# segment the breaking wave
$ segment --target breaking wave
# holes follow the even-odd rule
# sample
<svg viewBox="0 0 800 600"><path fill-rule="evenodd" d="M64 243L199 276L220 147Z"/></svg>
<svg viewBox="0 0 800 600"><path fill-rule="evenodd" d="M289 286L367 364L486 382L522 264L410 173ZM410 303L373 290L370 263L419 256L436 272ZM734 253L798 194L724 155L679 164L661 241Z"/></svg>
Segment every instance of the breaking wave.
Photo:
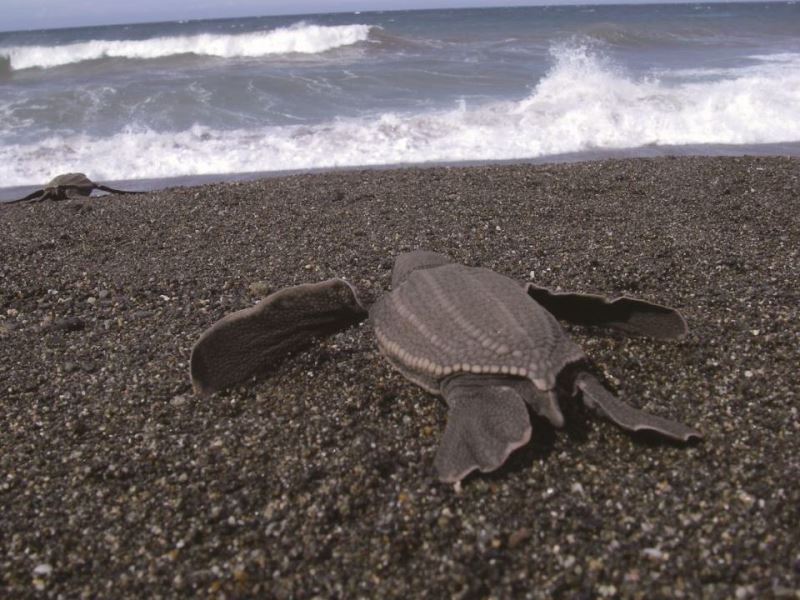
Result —
<svg viewBox="0 0 800 600"><path fill-rule="evenodd" d="M668 31L658 31L654 28L646 29L605 22L593 24L582 29L582 34L593 41L619 47L638 48L650 48L662 45L673 45L692 38L688 31L683 35Z"/></svg>
<svg viewBox="0 0 800 600"><path fill-rule="evenodd" d="M255 57L295 53L314 54L325 52L338 47L351 45L368 39L371 26L358 24L334 26L322 26L301 22L291 26L267 31L232 35L226 34L202 34L187 36L160 37L143 40L95 40L58 46L19 46L0 48L0 57L5 57L14 71L32 68L50 68L75 63L106 58L151 59L184 54L230 58L239 57Z"/></svg>
<svg viewBox="0 0 800 600"><path fill-rule="evenodd" d="M593 150L634 148L651 145L744 144L800 142L800 55L759 57L760 65L730 71L726 77L717 80L666 82L657 78L635 78L583 47L560 47L553 50L554 64L525 99L468 106L465 101L448 110L413 113L385 113L355 118L338 118L314 125L280 125L249 129L221 130L199 125L177 132L160 132L133 126L108 137L58 135L42 141L0 147L0 181L9 186L46 181L58 172L84 171L96 179L132 179L363 165L472 160L519 159Z"/></svg>

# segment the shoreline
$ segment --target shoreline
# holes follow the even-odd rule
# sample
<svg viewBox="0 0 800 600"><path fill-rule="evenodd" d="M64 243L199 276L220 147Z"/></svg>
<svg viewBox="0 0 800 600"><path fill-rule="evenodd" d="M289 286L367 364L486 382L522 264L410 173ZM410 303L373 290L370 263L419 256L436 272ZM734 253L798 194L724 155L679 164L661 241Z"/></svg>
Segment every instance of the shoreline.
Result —
<svg viewBox="0 0 800 600"><path fill-rule="evenodd" d="M797 522L800 490L800 424L795 370L800 362L800 298L797 291L800 238L800 159L776 157L664 157L566 163L339 170L160 190L138 196L114 196L2 207L0 314L0 505L0 594L12 597L64 596L401 597L546 597L567 596L797 598L800 592ZM547 287L640 297L681 309L691 330L680 342L661 342L567 327L612 391L631 404L701 429L704 441L684 447L628 436L575 403L561 403L568 424L560 431L534 419L532 441L495 474L468 478L459 493L435 480L432 459L444 426L447 407L401 377L379 356L370 326L356 327L291 358L262 380L204 398L193 395L187 372L190 349L202 331L225 314L254 304L260 291L345 276L370 300L389 287L393 255L421 247Z"/></svg>
<svg viewBox="0 0 800 600"><path fill-rule="evenodd" d="M152 192L160 191L175 187L195 186L229 182L243 182L276 177L307 174L318 174L366 170L389 170L415 168L470 167L491 166L565 164L615 159L662 158L671 156L690 157L743 157L747 156L766 157L800 157L800 141L793 142L739 145L711 144L698 144L678 146L662 145L617 149L606 148L530 158L487 160L381 164L375 165L354 165L271 171L200 174L161 178L94 180L121 189ZM22 197L40 188L46 181L36 184L4 187L0 186L0 204ZM92 180L93 174L85 172Z"/></svg>

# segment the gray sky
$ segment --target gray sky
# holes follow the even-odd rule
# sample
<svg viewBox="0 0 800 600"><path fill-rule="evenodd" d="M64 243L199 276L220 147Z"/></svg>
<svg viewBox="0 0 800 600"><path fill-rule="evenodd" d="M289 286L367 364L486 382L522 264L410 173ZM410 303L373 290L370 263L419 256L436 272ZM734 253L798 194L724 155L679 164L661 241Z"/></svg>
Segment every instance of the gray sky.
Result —
<svg viewBox="0 0 800 600"><path fill-rule="evenodd" d="M132 0L0 0L0 31L156 21L308 13L402 9L557 4L575 4L610 3L614 1L581 0L384 0ZM628 0L638 3L642 0Z"/></svg>

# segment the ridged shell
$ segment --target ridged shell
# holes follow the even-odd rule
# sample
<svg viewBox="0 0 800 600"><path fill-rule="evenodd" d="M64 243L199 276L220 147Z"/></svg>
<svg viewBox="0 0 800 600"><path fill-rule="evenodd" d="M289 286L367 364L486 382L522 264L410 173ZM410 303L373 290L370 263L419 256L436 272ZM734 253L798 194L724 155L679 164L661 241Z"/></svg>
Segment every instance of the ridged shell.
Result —
<svg viewBox="0 0 800 600"><path fill-rule="evenodd" d="M583 352L566 334L553 316L525 293L524 289L514 280L487 269L451 264L445 266L415 271L395 290L383 296L370 310L380 349L405 376L433 393L439 393L438 381L451 374L461 372L495 374L527 377L541 390L553 389L557 375L565 365L584 358Z"/></svg>

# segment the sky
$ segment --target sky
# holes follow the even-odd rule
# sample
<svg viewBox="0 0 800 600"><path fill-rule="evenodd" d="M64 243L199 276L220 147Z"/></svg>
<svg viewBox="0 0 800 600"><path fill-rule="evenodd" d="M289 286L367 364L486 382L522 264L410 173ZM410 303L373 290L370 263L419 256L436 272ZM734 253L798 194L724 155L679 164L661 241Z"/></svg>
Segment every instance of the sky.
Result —
<svg viewBox="0 0 800 600"><path fill-rule="evenodd" d="M292 14L402 9L509 6L552 4L575 4L610 3L614 0L504 0L250 0L28 0L0 0L0 31L7 31L156 21ZM631 0L638 3L642 0Z"/></svg>

